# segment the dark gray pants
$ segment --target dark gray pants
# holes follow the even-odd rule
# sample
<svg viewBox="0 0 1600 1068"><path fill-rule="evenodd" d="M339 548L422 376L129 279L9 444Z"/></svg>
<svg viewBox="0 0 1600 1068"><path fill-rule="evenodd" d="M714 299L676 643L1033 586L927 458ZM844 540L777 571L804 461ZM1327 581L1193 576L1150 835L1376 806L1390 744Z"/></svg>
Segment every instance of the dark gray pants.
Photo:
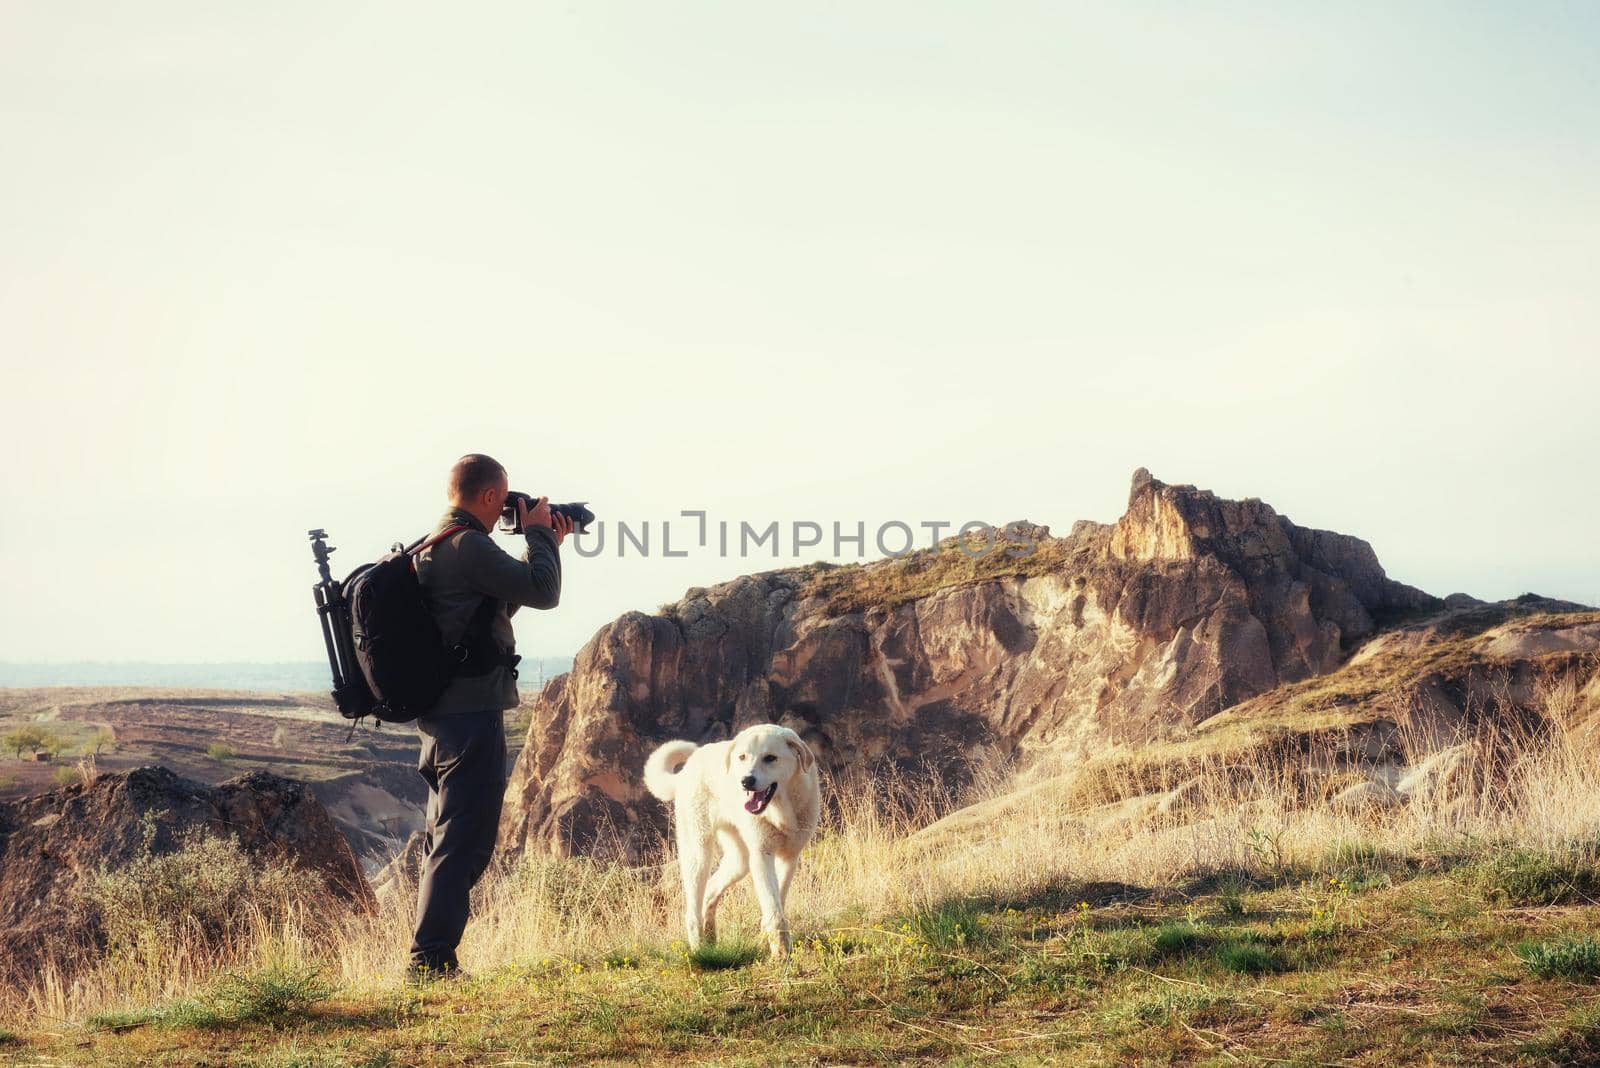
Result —
<svg viewBox="0 0 1600 1068"><path fill-rule="evenodd" d="M429 785L423 859L419 882L416 924L411 950L412 965L436 969L457 968L456 952L468 918L470 890L487 868L493 854L506 784L506 745L502 711L486 710L419 719L416 724L422 741L418 770Z"/></svg>

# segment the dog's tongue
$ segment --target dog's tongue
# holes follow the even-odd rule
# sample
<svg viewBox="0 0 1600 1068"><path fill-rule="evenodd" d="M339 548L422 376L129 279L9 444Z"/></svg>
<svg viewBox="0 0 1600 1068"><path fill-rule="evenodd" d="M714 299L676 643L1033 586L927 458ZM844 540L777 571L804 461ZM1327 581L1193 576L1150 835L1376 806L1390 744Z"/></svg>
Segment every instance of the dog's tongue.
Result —
<svg viewBox="0 0 1600 1068"><path fill-rule="evenodd" d="M776 789L776 783L764 791L751 793L744 804L744 808L753 814L759 814L767 805Z"/></svg>

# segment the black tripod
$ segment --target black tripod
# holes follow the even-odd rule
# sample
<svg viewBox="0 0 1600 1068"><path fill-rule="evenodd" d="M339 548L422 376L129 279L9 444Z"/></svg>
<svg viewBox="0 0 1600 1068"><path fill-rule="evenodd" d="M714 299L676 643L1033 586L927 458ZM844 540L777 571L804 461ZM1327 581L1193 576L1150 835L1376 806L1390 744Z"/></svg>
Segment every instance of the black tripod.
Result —
<svg viewBox="0 0 1600 1068"><path fill-rule="evenodd" d="M332 674L333 688L332 695L342 715L354 719L371 712L372 697L356 661L349 608L341 583L331 576L328 561L329 555L337 549L326 544L327 533L319 528L308 531L320 579L313 590Z"/></svg>

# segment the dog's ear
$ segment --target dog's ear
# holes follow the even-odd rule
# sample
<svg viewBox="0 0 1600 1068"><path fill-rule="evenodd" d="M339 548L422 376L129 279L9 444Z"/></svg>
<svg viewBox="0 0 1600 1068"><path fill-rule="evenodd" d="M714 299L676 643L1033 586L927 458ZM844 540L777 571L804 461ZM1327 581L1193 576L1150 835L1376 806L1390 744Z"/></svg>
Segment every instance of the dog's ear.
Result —
<svg viewBox="0 0 1600 1068"><path fill-rule="evenodd" d="M815 763L815 757L813 752L804 740L795 732L791 730L786 730L785 743L791 748L798 760L802 771L809 771Z"/></svg>

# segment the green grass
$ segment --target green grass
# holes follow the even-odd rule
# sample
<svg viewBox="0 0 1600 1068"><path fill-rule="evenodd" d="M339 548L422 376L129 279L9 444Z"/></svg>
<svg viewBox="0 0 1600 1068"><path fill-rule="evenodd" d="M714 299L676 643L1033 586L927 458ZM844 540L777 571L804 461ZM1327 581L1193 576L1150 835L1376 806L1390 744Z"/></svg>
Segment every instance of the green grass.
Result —
<svg viewBox="0 0 1600 1068"><path fill-rule="evenodd" d="M1226 971L1247 975L1259 975L1281 970L1283 963L1267 948L1250 941L1229 941L1218 947L1216 954L1217 961Z"/></svg>
<svg viewBox="0 0 1600 1068"><path fill-rule="evenodd" d="M960 948L983 941L989 933L985 928L982 913L974 906L965 902L951 902L929 910L914 912L900 921L903 931L928 945L944 948Z"/></svg>
<svg viewBox="0 0 1600 1068"><path fill-rule="evenodd" d="M1600 976L1600 943L1590 936L1539 942L1524 942L1517 947L1516 953L1531 974L1541 978L1565 978L1575 980L1588 980Z"/></svg>
<svg viewBox="0 0 1600 1068"><path fill-rule="evenodd" d="M770 961L756 932L733 926L721 942L691 953L667 932L595 955L474 967L471 981L408 989L396 981L335 991L315 969L282 964L228 975L189 1001L102 1015L87 1029L21 1036L40 1061L89 1064L454 1065L464 1063L1234 1063L1595 1063L1600 1051L1600 1011L1573 990L1600 975L1600 914L1563 904L1505 909L1479 865L1410 868L1396 864L1358 893L1336 879L1281 879L1259 884L1222 877L1183 892L1125 893L1108 903L1083 886L1058 887L1029 898L952 900L902 914L801 930L789 962ZM1316 917L1337 903L1337 937L1328 937Z"/></svg>
<svg viewBox="0 0 1600 1068"><path fill-rule="evenodd" d="M1179 922L1166 924L1157 930L1153 940L1156 951L1162 956L1170 957L1190 953L1202 947L1208 940L1207 934L1196 927L1193 922L1186 920Z"/></svg>
<svg viewBox="0 0 1600 1068"><path fill-rule="evenodd" d="M1527 849L1515 849L1498 853L1480 865L1480 879L1483 886L1500 899L1512 905L1537 906L1571 903L1600 903L1600 870L1576 849L1553 853Z"/></svg>
<svg viewBox="0 0 1600 1068"><path fill-rule="evenodd" d="M746 939L705 944L688 951L686 959L692 967L701 971L716 971L743 967L754 963L765 951L755 941Z"/></svg>
<svg viewBox="0 0 1600 1068"><path fill-rule="evenodd" d="M307 1014L312 1006L331 997L335 990L315 967L275 961L253 971L226 973L199 998L155 1006L99 1014L85 1022L91 1030L121 1032L148 1025L166 1028L215 1029L253 1023L281 1024Z"/></svg>

